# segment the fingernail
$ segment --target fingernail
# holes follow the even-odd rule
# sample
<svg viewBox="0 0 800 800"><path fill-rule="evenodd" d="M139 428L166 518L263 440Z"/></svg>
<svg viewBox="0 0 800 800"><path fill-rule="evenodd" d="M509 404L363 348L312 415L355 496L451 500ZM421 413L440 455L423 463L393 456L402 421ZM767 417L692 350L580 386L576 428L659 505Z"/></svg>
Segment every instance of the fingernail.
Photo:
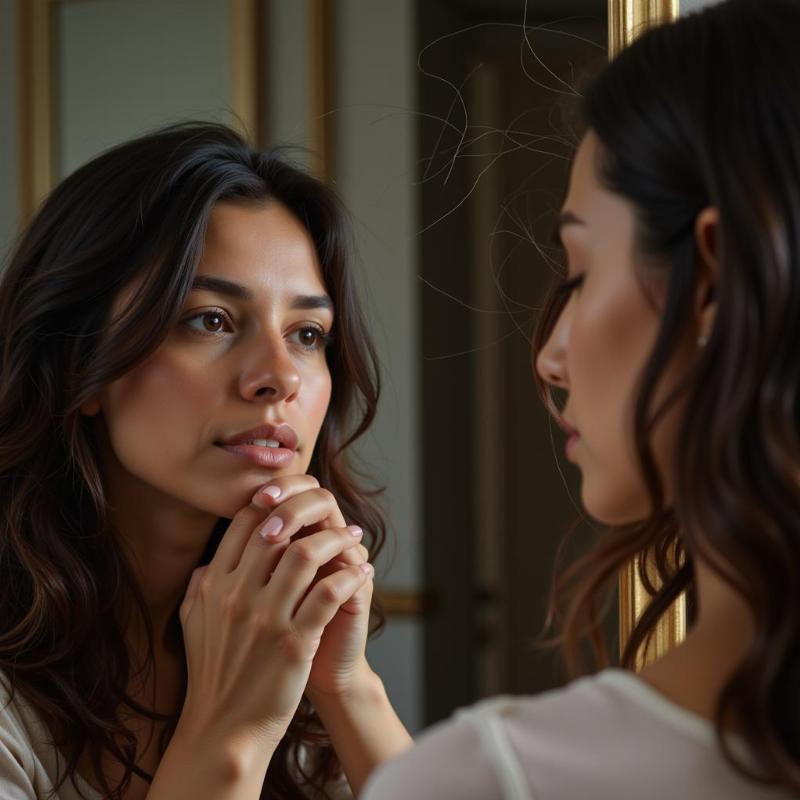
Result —
<svg viewBox="0 0 800 800"><path fill-rule="evenodd" d="M368 563L363 563L365 564L360 565L360 569L366 574L370 574L373 570L373 569L372 565Z"/></svg>
<svg viewBox="0 0 800 800"><path fill-rule="evenodd" d="M274 499L277 499L281 494L281 490L279 487L272 485L268 485L259 490L264 494L268 495Z"/></svg>
<svg viewBox="0 0 800 800"><path fill-rule="evenodd" d="M352 526L347 526L347 530L355 537L360 537L364 531L360 527L355 525L350 525Z"/></svg>
<svg viewBox="0 0 800 800"><path fill-rule="evenodd" d="M264 538L271 537L275 537L283 527L283 520L278 517L273 516L265 522L259 531L260 535Z"/></svg>

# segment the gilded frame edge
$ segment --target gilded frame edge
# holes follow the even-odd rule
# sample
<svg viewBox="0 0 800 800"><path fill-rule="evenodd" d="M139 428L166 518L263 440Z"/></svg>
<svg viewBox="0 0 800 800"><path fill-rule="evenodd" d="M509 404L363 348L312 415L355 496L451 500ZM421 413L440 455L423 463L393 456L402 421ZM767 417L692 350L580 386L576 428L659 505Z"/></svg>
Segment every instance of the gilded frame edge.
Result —
<svg viewBox="0 0 800 800"><path fill-rule="evenodd" d="M680 15L679 0L608 0L608 45L609 55L611 59L648 27L676 19ZM619 642L621 655L637 620L647 605L650 599L639 576L639 559L634 559L621 570L619 578ZM653 634L642 650L637 654L635 666L639 669L662 656L672 647L685 638L687 621L685 595L681 595L658 622Z"/></svg>
<svg viewBox="0 0 800 800"><path fill-rule="evenodd" d="M56 129L56 92L54 83L55 41L53 7L72 0L17 0L18 47L17 66L18 73L17 103L19 142L19 227L23 228L30 220L38 206L54 186ZM263 0L229 0L231 48L231 108L235 124L245 136L257 146L262 144L264 121L263 101L265 80L261 34L263 27Z"/></svg>

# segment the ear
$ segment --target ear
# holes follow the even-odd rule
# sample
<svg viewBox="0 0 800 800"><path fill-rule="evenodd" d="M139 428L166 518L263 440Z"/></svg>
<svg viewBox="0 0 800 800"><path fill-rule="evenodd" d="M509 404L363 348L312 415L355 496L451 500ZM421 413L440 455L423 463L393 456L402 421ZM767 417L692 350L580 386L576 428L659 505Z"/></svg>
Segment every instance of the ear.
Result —
<svg viewBox="0 0 800 800"><path fill-rule="evenodd" d="M697 276L694 304L695 317L699 336L707 340L711 334L717 309L716 296L716 288L719 276L719 210L715 207L706 207L698 215L695 221L694 232L698 255Z"/></svg>
<svg viewBox="0 0 800 800"><path fill-rule="evenodd" d="M83 403L80 408L81 414L88 417L96 416L101 411L100 399L98 395L96 395Z"/></svg>

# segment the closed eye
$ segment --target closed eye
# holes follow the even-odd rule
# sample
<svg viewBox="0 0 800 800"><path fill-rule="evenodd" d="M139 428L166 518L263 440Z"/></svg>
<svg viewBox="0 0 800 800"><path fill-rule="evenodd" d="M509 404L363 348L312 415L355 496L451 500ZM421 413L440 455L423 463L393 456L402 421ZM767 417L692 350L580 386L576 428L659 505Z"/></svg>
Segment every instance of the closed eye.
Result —
<svg viewBox="0 0 800 800"><path fill-rule="evenodd" d="M568 280L564 280L556 289L557 294L561 296L568 296L583 284L585 275L583 273Z"/></svg>

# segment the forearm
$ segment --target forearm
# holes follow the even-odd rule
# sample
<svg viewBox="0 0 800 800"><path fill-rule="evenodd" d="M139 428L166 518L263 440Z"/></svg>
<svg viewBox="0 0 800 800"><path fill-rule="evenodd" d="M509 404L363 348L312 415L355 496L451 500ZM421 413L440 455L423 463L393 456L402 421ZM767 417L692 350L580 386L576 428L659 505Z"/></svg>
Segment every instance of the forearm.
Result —
<svg viewBox="0 0 800 800"><path fill-rule="evenodd" d="M358 687L343 697L327 695L309 695L311 700L332 742L354 794L359 794L372 770L385 761L398 755L412 745L412 739L392 707L380 678L370 670Z"/></svg>
<svg viewBox="0 0 800 800"><path fill-rule="evenodd" d="M180 729L179 725L155 772L153 781L147 795L147 800L195 800L200 797L206 800L256 800L260 797L268 765L275 748L259 743L230 739L219 739Z"/></svg>

